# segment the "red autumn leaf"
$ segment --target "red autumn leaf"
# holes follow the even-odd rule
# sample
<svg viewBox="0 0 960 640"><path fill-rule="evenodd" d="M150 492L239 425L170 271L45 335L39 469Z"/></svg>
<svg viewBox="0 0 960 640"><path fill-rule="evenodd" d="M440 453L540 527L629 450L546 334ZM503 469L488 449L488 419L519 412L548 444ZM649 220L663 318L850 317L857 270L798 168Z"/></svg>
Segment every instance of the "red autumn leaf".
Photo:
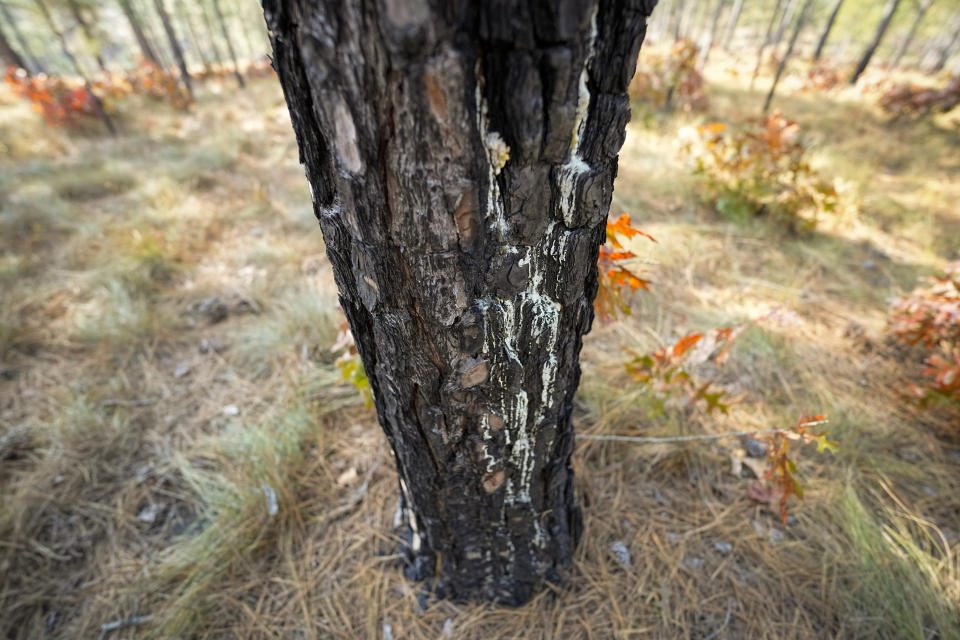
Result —
<svg viewBox="0 0 960 640"><path fill-rule="evenodd" d="M704 334L694 333L679 339L672 348L672 356L676 358L682 356L700 340Z"/></svg>

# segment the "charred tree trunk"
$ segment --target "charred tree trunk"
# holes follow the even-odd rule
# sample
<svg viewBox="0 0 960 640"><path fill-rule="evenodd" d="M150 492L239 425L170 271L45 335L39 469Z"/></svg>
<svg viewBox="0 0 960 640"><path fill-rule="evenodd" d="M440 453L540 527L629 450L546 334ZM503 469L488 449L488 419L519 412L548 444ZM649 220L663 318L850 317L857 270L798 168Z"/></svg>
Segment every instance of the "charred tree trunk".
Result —
<svg viewBox="0 0 960 640"><path fill-rule="evenodd" d="M742 11L744 0L735 0L735 2L728 20L722 45L725 50L729 50L737 24L738 24Z"/></svg>
<svg viewBox="0 0 960 640"><path fill-rule="evenodd" d="M109 73L100 52L100 47L99 40L95 35L90 25L83 15L81 8L75 0L68 0L68 4L71 14L81 29L89 51L94 57L101 72L105 74Z"/></svg>
<svg viewBox="0 0 960 640"><path fill-rule="evenodd" d="M813 0L806 0L804 5L798 18L787 49L779 64L772 84L763 107L763 114L767 113L772 102L778 84L784 70L793 52L800 33L805 25L808 12L812 4Z"/></svg>
<svg viewBox="0 0 960 640"><path fill-rule="evenodd" d="M814 61L818 61L821 57L830 33L832 30L839 12L843 4L844 0L837 0L820 37L813 58Z"/></svg>
<svg viewBox="0 0 960 640"><path fill-rule="evenodd" d="M0 2L0 15L10 28L19 47L19 56L23 64L19 65L26 70L30 75L45 71L43 67L36 56L32 52L16 20L11 14L9 9L4 2ZM10 52L15 52L12 48Z"/></svg>
<svg viewBox="0 0 960 640"><path fill-rule="evenodd" d="M228 28L220 7L219 0L213 0L213 4L216 15L222 31L222 34L226 44L230 58L234 67L235 74L238 84L241 88L245 87L245 82L240 70L238 61L230 36Z"/></svg>
<svg viewBox="0 0 960 640"><path fill-rule="evenodd" d="M397 460L403 520L408 523L408 577L436 576L435 589L449 597L520 604L546 582L564 582L582 526L573 491L571 410L580 375L578 360L583 335L590 329L597 286L597 259L630 110L626 93L653 0L411 1L403 3L272 0L263 3L277 70L285 94L340 297L373 389L378 416Z"/></svg>
<svg viewBox="0 0 960 640"><path fill-rule="evenodd" d="M101 100L94 92L91 84L79 62L70 49L63 31L58 27L49 9L43 0L35 0L36 4L48 26L58 40L63 54L83 81L85 89L92 101L99 117L108 131L112 136L116 136L116 129L112 119L107 113Z"/></svg>
<svg viewBox="0 0 960 640"><path fill-rule="evenodd" d="M138 18L129 0L119 0L119 4L128 22L138 44L142 55L145 60L157 66L162 66L159 58L153 47L147 38Z"/></svg>
<svg viewBox="0 0 960 640"><path fill-rule="evenodd" d="M164 5L163 0L154 0L155 6L160 19L171 49L181 73L181 79L191 100L195 99L191 79L182 47L167 13Z"/></svg>
<svg viewBox="0 0 960 640"><path fill-rule="evenodd" d="M934 0L928 0L918 6L917 14L908 32L900 44L891 61L891 66L899 66L904 56L908 50L914 39L919 26L928 11L932 5Z"/></svg>
<svg viewBox="0 0 960 640"><path fill-rule="evenodd" d="M19 52L15 50L11 44L7 39L1 27L0 29L0 62L5 66L13 66L21 69L30 70L26 62Z"/></svg>
<svg viewBox="0 0 960 640"><path fill-rule="evenodd" d="M860 76L865 70L881 42L900 3L900 0L888 0L884 10L883 16L872 41L863 55L849 82L851 85L855 84Z"/></svg>

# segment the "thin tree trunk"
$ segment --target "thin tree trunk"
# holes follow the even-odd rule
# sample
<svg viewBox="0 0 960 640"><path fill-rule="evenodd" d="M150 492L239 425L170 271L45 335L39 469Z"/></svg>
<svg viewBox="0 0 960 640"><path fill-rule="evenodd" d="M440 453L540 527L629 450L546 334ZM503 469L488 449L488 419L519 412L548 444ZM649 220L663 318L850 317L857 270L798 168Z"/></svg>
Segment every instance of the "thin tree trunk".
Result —
<svg viewBox="0 0 960 640"><path fill-rule="evenodd" d="M191 78L181 46L165 8L162 0L154 0L155 5L160 18L170 46L181 72L181 79L187 91L190 100L194 100Z"/></svg>
<svg viewBox="0 0 960 640"><path fill-rule="evenodd" d="M104 124L111 136L116 136L116 128L111 118L107 113L101 100L93 91L91 84L79 62L70 50L65 35L58 27L49 9L43 0L34 0L49 28L57 38L60 44L62 53L66 57L82 80L86 91L90 96L99 117Z"/></svg>
<svg viewBox="0 0 960 640"><path fill-rule="evenodd" d="M852 75L849 81L851 85L855 84L868 65L885 34L901 0L888 0L880 23L872 41L863 55L856 69Z"/></svg>
<svg viewBox="0 0 960 640"><path fill-rule="evenodd" d="M83 16L81 9L75 0L68 0L68 5L71 13L77 23L80 27L86 41L89 49L95 59L100 70L105 74L109 73L100 52L99 38L96 38L89 24Z"/></svg>
<svg viewBox="0 0 960 640"><path fill-rule="evenodd" d="M770 44L775 50L782 40L783 36L791 22L795 13L797 5L797 0L787 0L787 5L782 16L776 32Z"/></svg>
<svg viewBox="0 0 960 640"><path fill-rule="evenodd" d="M674 41L679 41L683 35L683 21L687 4L691 0L677 0L675 7L676 7L674 29Z"/></svg>
<svg viewBox="0 0 960 640"><path fill-rule="evenodd" d="M573 550L582 530L570 463L574 435L571 419L582 337L590 328L597 285L597 263L629 110L627 92L652 2L644 0L555 0L548 2L466 0L447 12L445 3L409 2L400 10L389 3L269 0L263 4L272 39L275 66L284 91L341 300L373 390L379 421L393 449L399 476L402 517L408 524L408 577L436 576L434 594L520 605L547 582L562 583L571 570Z"/></svg>
<svg viewBox="0 0 960 640"><path fill-rule="evenodd" d="M935 0L925 0L927 1L919 5L917 14L908 32L905 37L901 42L892 59L891 66L899 66L904 56L908 50L914 39L919 26L928 11Z"/></svg>
<svg viewBox="0 0 960 640"><path fill-rule="evenodd" d="M43 66L30 48L17 22L4 2L0 2L0 15L10 28L19 47L20 54L24 63L23 68L31 75L44 72L45 70Z"/></svg>
<svg viewBox="0 0 960 640"><path fill-rule="evenodd" d="M744 2L744 0L735 0L735 2L728 20L722 45L725 50L729 50L737 24L741 15Z"/></svg>
<svg viewBox="0 0 960 640"><path fill-rule="evenodd" d="M235 74L238 84L241 88L245 87L245 82L240 70L239 64L225 20L220 7L219 0L213 0L213 4L216 15L221 28L222 34L226 44L230 58L234 67Z"/></svg>
<svg viewBox="0 0 960 640"><path fill-rule="evenodd" d="M717 0L716 6L712 18L706 39L702 44L702 49L700 55L699 65L703 68L706 64L710 50L713 44L718 26L721 13L726 0Z"/></svg>
<svg viewBox="0 0 960 640"><path fill-rule="evenodd" d="M216 33L211 20L209 12L209 5L205 2L200 2L201 14L203 19L205 30L213 51L216 63L222 66L224 59L216 42Z"/></svg>
<svg viewBox="0 0 960 640"><path fill-rule="evenodd" d="M189 10L182 0L175 0L175 6L177 14L182 17L182 23L186 25L187 31L190 37L190 41L201 63L205 70L209 71L211 62L206 50L202 45L196 30Z"/></svg>
<svg viewBox="0 0 960 640"><path fill-rule="evenodd" d="M762 65L764 51L771 41L772 35L783 0L777 0L772 13L765 35L758 52L756 65L751 79L750 90L752 91Z"/></svg>
<svg viewBox="0 0 960 640"><path fill-rule="evenodd" d="M237 19L239 23L241 36L248 53L248 60L253 60L257 57L255 49L248 30L251 21L247 20L244 14L244 9L241 3L238 1L234 3Z"/></svg>
<svg viewBox="0 0 960 640"><path fill-rule="evenodd" d="M821 57L829 36L832 30L839 12L843 4L844 0L837 0L820 37L813 58L814 61L818 61Z"/></svg>
<svg viewBox="0 0 960 640"><path fill-rule="evenodd" d="M790 40L787 50L781 60L777 70L772 84L763 106L763 114L767 113L772 102L778 84L782 74L793 52L800 33L806 22L807 15L812 4L813 0L806 0L802 8Z"/></svg>
<svg viewBox="0 0 960 640"><path fill-rule="evenodd" d="M21 69L29 70L29 68L23 57L16 50L7 39L3 31L2 27L0 27L0 61L5 66L12 66Z"/></svg>
<svg viewBox="0 0 960 640"><path fill-rule="evenodd" d="M129 0L117 0L138 43L142 55L145 60L159 67L161 66L161 62L145 34Z"/></svg>
<svg viewBox="0 0 960 640"><path fill-rule="evenodd" d="M953 34L951 39L941 51L936 63L931 69L931 73L937 73L944 69L948 60L960 43L960 19L953 20Z"/></svg>

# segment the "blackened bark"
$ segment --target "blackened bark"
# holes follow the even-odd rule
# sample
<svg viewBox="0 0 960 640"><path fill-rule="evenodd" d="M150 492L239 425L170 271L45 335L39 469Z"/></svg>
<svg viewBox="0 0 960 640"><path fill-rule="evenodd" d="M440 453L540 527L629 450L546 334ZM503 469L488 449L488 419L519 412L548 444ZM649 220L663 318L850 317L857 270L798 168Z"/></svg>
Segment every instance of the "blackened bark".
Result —
<svg viewBox="0 0 960 640"><path fill-rule="evenodd" d="M898 66L912 43L914 39L919 26L928 11L932 5L934 0L928 0L918 5L917 14L908 32L900 44L891 61L891 66Z"/></svg>
<svg viewBox="0 0 960 640"><path fill-rule="evenodd" d="M571 410L580 375L578 360L583 336L591 327L597 283L596 263L630 111L626 93L654 0L386 0L379 2L269 0L263 3L277 70L285 94L340 297L371 384L380 423L394 451L399 477L402 519L408 524L409 577L437 576L436 589L450 597L518 604L528 600L544 582L563 583L582 525L573 490Z"/></svg>
<svg viewBox="0 0 960 640"><path fill-rule="evenodd" d="M814 62L820 59L831 31L832 31L835 22L844 0L837 0L820 37L813 58Z"/></svg>
<svg viewBox="0 0 960 640"><path fill-rule="evenodd" d="M186 62L183 50L165 7L163 0L154 0L155 6L175 59L180 70L181 80L184 85L191 100L194 99L191 77Z"/></svg>
<svg viewBox="0 0 960 640"><path fill-rule="evenodd" d="M729 50L737 24L741 15L744 2L744 0L735 0L735 2L728 20L722 45L725 50Z"/></svg>
<svg viewBox="0 0 960 640"><path fill-rule="evenodd" d="M213 4L222 32L234 69L235 74L238 84L241 88L245 87L245 82L240 70L237 58L223 14L220 7L219 0L213 0Z"/></svg>
<svg viewBox="0 0 960 640"><path fill-rule="evenodd" d="M855 84L860 76L865 70L881 42L900 3L900 0L888 0L884 10L883 16L872 41L864 53L857 67L849 80L850 85Z"/></svg>
<svg viewBox="0 0 960 640"><path fill-rule="evenodd" d="M787 49L779 64L772 84L764 103L763 110L763 114L768 111L774 97L778 83L787 64L792 55L800 33L805 25L808 12L812 4L813 0L805 0L805 3L798 18Z"/></svg>
<svg viewBox="0 0 960 640"><path fill-rule="evenodd" d="M23 57L13 47L6 37L0 26L0 61L5 66L12 66L23 69L28 69L27 65Z"/></svg>
<svg viewBox="0 0 960 640"><path fill-rule="evenodd" d="M117 0L139 45L143 59L157 66L161 66L160 60L146 36L140 23L129 0Z"/></svg>

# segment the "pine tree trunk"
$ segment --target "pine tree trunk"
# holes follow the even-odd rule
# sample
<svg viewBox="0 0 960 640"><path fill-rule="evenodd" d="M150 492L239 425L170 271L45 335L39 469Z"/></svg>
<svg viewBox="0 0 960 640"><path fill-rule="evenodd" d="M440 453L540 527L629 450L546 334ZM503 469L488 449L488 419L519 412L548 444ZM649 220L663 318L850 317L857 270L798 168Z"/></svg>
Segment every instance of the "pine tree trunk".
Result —
<svg viewBox="0 0 960 640"><path fill-rule="evenodd" d="M191 79L182 47L167 13L164 5L163 0L154 0L155 6L168 40L169 44L181 73L181 79L191 100L195 99Z"/></svg>
<svg viewBox="0 0 960 640"><path fill-rule="evenodd" d="M216 32L213 26L209 11L209 5L205 2L201 2L201 11L205 29L214 54L215 61L218 65L222 65L224 59L216 42Z"/></svg>
<svg viewBox="0 0 960 640"><path fill-rule="evenodd" d="M119 4L128 22L140 48L143 59L159 67L161 64L160 60L146 36L134 11L129 0L119 0Z"/></svg>
<svg viewBox="0 0 960 640"><path fill-rule="evenodd" d="M851 85L855 84L860 76L865 70L882 40L899 5L900 0L888 0L880 23L872 41L863 55L856 69L852 75L849 81Z"/></svg>
<svg viewBox="0 0 960 640"><path fill-rule="evenodd" d="M779 64L772 84L764 103L763 110L763 114L767 113L771 104L776 91L777 86L784 70L793 52L800 33L805 25L808 12L812 4L813 0L806 0L797 21L787 49Z"/></svg>
<svg viewBox="0 0 960 640"><path fill-rule="evenodd" d="M705 40L701 45L701 50L699 64L701 67L705 66L714 41L725 0L717 0L713 15L711 21Z"/></svg>
<svg viewBox="0 0 960 640"><path fill-rule="evenodd" d="M629 111L627 91L653 0L579 0L343 3L338 0L268 0L263 3L278 75L284 90L340 297L373 389L379 421L396 455L403 520L408 523L408 577L437 576L436 591L449 597L519 604L529 599L545 582L563 583L582 527L573 491L571 410L580 375L578 360L583 336L591 327L597 283L597 262Z"/></svg>
<svg viewBox="0 0 960 640"><path fill-rule="evenodd" d="M31 50L25 38L22 33L16 20L11 14L9 9L4 2L0 2L0 15L10 28L19 47L20 58L23 63L22 67L31 75L44 72L44 68Z"/></svg>
<svg viewBox="0 0 960 640"><path fill-rule="evenodd" d="M737 24L741 15L744 2L744 0L735 0L735 2L728 20L723 41L723 47L725 50L729 50Z"/></svg>
<svg viewBox="0 0 960 640"><path fill-rule="evenodd" d="M92 101L98 116L112 137L116 135L116 129L112 119L107 113L101 100L94 92L91 84L79 62L70 49L63 31L59 28L44 0L35 0L36 5L48 26L58 40L63 54L68 60L84 84L85 89Z"/></svg>
<svg viewBox="0 0 960 640"><path fill-rule="evenodd" d="M4 66L12 66L21 69L28 69L27 65L24 59L13 47L6 37L1 27L0 30L0 61Z"/></svg>
<svg viewBox="0 0 960 640"><path fill-rule="evenodd" d="M813 58L814 62L820 60L827 41L835 23L838 14L843 4L844 0L837 0L820 37Z"/></svg>
<svg viewBox="0 0 960 640"><path fill-rule="evenodd" d="M944 69L948 60L960 43L960 14L953 22L953 34L950 40L941 51L934 66L930 69L932 73L937 73Z"/></svg>
<svg viewBox="0 0 960 640"><path fill-rule="evenodd" d="M914 39L919 26L928 11L932 5L934 0L925 0L927 1L919 5L917 14L907 34L901 42L891 61L891 66L899 66L904 56L908 50Z"/></svg>
<svg viewBox="0 0 960 640"><path fill-rule="evenodd" d="M241 88L245 87L245 82L240 70L237 58L223 14L220 7L219 0L213 0L213 4L217 18L221 28L223 37L226 43L230 58L234 67L235 76Z"/></svg>
<svg viewBox="0 0 960 640"><path fill-rule="evenodd" d="M95 59L100 70L105 74L109 73L100 52L100 47L98 39L94 34L92 28L83 16L81 9L75 0L68 0L69 9L76 22L80 27L90 51Z"/></svg>

